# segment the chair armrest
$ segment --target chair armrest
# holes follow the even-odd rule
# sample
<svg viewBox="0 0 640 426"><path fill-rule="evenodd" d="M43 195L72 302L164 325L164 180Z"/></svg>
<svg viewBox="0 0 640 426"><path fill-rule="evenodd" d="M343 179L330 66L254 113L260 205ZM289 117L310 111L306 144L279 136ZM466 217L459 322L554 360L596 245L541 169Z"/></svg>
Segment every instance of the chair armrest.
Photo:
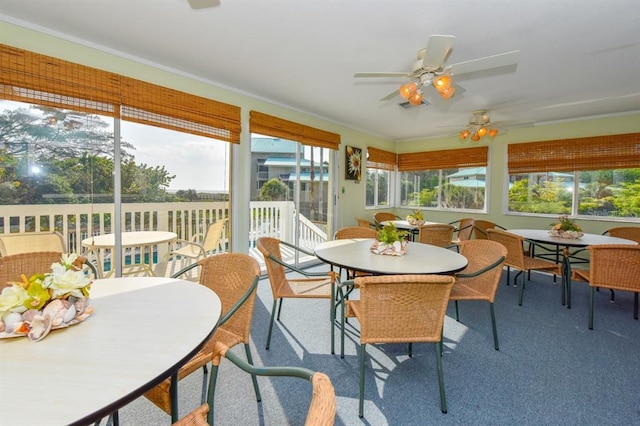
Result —
<svg viewBox="0 0 640 426"><path fill-rule="evenodd" d="M241 307L250 296L255 290L259 281L260 276L256 276L253 281L249 289L245 293L229 310L226 314L221 317L218 323L218 326L223 325L227 320L233 316L237 310L241 308Z"/></svg>
<svg viewBox="0 0 640 426"><path fill-rule="evenodd" d="M274 261L279 264L293 271L309 277L318 277L329 276L334 275L335 280L335 272L331 271L323 272L315 272L305 271L292 265L285 262L272 255L268 255L269 259Z"/></svg>
<svg viewBox="0 0 640 426"><path fill-rule="evenodd" d="M245 372L262 376L277 376L296 377L310 381L315 373L315 371L301 367L257 367L248 363L228 349L230 349L218 341L214 348L214 357L221 356L226 358Z"/></svg>
<svg viewBox="0 0 640 426"><path fill-rule="evenodd" d="M295 250L311 256L315 257L315 254L307 250L292 244L284 241L280 241L280 244L291 248Z"/></svg>
<svg viewBox="0 0 640 426"><path fill-rule="evenodd" d="M192 246L198 247L200 253L203 255L205 254L204 247L203 245L197 242L181 239L177 239L179 240L174 241L172 245L172 247L170 253L171 254L176 251L183 248L183 247L191 245Z"/></svg>
<svg viewBox="0 0 640 426"><path fill-rule="evenodd" d="M505 261L505 257L501 256L497 261L475 272L471 273L459 273L455 274L456 279L457 278L470 278L478 276L483 274L488 271L493 269L500 265Z"/></svg>
<svg viewBox="0 0 640 426"><path fill-rule="evenodd" d="M99 272L98 269L95 264L85 257L83 257L83 261L82 265L88 267L96 279L100 278Z"/></svg>
<svg viewBox="0 0 640 426"><path fill-rule="evenodd" d="M193 263L179 270L172 275L171 274L171 278L178 278L182 275L194 268L199 266L199 263L195 262L197 263Z"/></svg>

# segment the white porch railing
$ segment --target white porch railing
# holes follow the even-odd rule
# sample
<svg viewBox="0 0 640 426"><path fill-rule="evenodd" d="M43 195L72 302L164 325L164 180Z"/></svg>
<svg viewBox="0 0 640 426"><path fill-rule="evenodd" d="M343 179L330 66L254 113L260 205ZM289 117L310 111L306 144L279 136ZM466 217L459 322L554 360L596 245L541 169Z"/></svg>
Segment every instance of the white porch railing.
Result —
<svg viewBox="0 0 640 426"><path fill-rule="evenodd" d="M92 235L98 235L113 232L112 220L114 216L113 204L48 204L44 205L2 205L0 216L0 233L19 233L57 230L63 234L69 252L83 253L82 240ZM203 235L210 223L231 216L227 202L181 202L179 203L126 203L122 205L123 231L166 231L175 232L179 239L191 240L196 235ZM255 248L255 243L261 236L269 236L293 243L295 234L295 210L293 202L251 202L249 241L249 252L263 265L262 257ZM327 240L326 232L310 221L306 217L300 216L298 231L301 246L311 250L319 243ZM222 247L227 247L228 229Z"/></svg>

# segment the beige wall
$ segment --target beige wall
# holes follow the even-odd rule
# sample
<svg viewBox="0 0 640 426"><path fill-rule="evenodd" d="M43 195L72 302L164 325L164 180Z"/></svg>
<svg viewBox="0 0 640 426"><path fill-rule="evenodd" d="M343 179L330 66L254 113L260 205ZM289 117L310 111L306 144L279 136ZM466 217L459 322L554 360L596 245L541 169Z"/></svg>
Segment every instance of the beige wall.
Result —
<svg viewBox="0 0 640 426"><path fill-rule="evenodd" d="M370 146L400 153L469 147L472 142L461 142L455 137L430 139L396 143L303 113L218 87L209 82L151 64L120 56L8 23L0 22L0 43L6 44L129 76L239 106L242 110L242 127L241 144L233 149L233 170L246 170L250 163L249 111L253 109L283 118L340 134L343 142L337 155L339 162L335 190L338 196L339 213L335 221L338 227L355 225L355 215L371 218L374 212L364 208L366 186L364 182L358 183L344 180L344 146L349 145L359 147L366 153L366 148ZM640 113L626 116L611 117L509 130L492 140L485 140L478 143L490 145L490 163L488 179L490 191L488 211L486 215L473 214L509 227L548 227L550 219L505 214L504 189L506 185L505 155L507 143L558 139L621 133L640 132ZM249 191L235 190L233 202L234 219L243 219L240 213L248 211ZM615 224L611 220L597 219L580 221L586 231L599 233ZM429 212L426 217L435 221L448 222L468 215L445 212ZM248 174L234 173L232 186L233 190L247 188L250 184ZM234 235L248 235L247 220L235 220L233 224ZM236 239L235 250L244 251L242 239ZM409 211L397 209L397 214L406 215Z"/></svg>

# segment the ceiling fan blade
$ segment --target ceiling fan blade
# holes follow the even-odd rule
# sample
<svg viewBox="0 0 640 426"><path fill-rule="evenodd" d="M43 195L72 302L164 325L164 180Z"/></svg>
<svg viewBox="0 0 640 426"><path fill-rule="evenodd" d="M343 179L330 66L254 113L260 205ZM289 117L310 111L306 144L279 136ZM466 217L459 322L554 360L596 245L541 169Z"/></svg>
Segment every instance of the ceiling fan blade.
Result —
<svg viewBox="0 0 640 426"><path fill-rule="evenodd" d="M485 57L450 65L446 68L454 75L460 75L473 72L480 71L518 64L520 54L519 50L514 51Z"/></svg>
<svg viewBox="0 0 640 426"><path fill-rule="evenodd" d="M406 72L359 72L354 74L354 77L398 77L407 78L412 76Z"/></svg>
<svg viewBox="0 0 640 426"><path fill-rule="evenodd" d="M423 68L425 68L437 70L443 67L444 64L452 47L455 36L449 35L431 35L429 38L423 60Z"/></svg>
<svg viewBox="0 0 640 426"><path fill-rule="evenodd" d="M192 9L199 9L213 7L220 6L220 0L188 0L189 3Z"/></svg>
<svg viewBox="0 0 640 426"><path fill-rule="evenodd" d="M397 96L399 95L399 90L394 90L394 91L390 93L384 97L379 100L380 101L386 101L392 99Z"/></svg>

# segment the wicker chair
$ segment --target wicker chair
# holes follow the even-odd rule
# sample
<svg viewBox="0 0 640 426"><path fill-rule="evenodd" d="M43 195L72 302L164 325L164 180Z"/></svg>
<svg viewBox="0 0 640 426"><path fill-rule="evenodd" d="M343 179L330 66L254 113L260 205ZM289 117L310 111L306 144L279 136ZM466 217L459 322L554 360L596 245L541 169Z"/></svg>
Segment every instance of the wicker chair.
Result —
<svg viewBox="0 0 640 426"><path fill-rule="evenodd" d="M489 302L495 350L499 350L496 322L494 308L494 302L502 272L502 268L507 255L507 249L502 245L494 241L479 239L481 240L468 240L459 242L460 253L467 258L469 262L466 268L456 275L456 281L451 289L450 300L455 301L455 318L459 321L458 301L471 300L480 300Z"/></svg>
<svg viewBox="0 0 640 426"><path fill-rule="evenodd" d="M335 290L334 286L337 275L334 271L322 272L311 272L305 271L283 261L280 247L285 246L314 257L313 253L275 238L267 237L261 237L256 241L256 246L264 258L274 300L272 308L267 338L266 349L269 349L274 319L280 320L280 315L283 299L288 298L316 298L329 299L329 308L331 324L331 353L334 353ZM303 278L288 279L286 275L287 271L292 271L301 274Z"/></svg>
<svg viewBox="0 0 640 426"><path fill-rule="evenodd" d="M356 222L357 220L358 227L369 228L375 229L377 228L376 224L375 224L364 218L360 217L356 217Z"/></svg>
<svg viewBox="0 0 640 426"><path fill-rule="evenodd" d="M611 228L607 230L604 234L608 234L613 237L622 238L634 241L640 244L640 227L614 227L616 228Z"/></svg>
<svg viewBox="0 0 640 426"><path fill-rule="evenodd" d="M418 226L418 242L426 244L429 244L441 247L448 247L452 246L453 235L455 230L455 226L448 224L429 224Z"/></svg>
<svg viewBox="0 0 640 426"><path fill-rule="evenodd" d="M60 262L62 253L53 251L47 251L43 252L22 253L0 257L0 290L8 286L10 282L21 282L21 275L25 275L28 279L32 275L36 274L47 273L51 271L51 264ZM78 256L77 260L74 262L74 266L79 269L86 267L94 278L98 277L98 271L92 263L88 262L86 258L82 256Z"/></svg>
<svg viewBox="0 0 640 426"><path fill-rule="evenodd" d="M44 252L55 252L66 253L67 251L63 236L58 232L30 232L27 233L0 234L0 256L6 256L23 253Z"/></svg>
<svg viewBox="0 0 640 426"><path fill-rule="evenodd" d="M569 278L577 278L588 282L590 287L589 306L589 329L593 331L593 317L595 293L596 288L608 288L612 290L630 291L634 293L634 307L633 318L638 321L638 294L640 290L640 246L620 245L597 245L588 247L590 254L590 270L573 269L574 276Z"/></svg>
<svg viewBox="0 0 640 426"><path fill-rule="evenodd" d="M200 283L215 291L222 303L222 315L217 328L212 337L195 356L179 369L175 383L172 379L167 379L143 395L161 409L171 415L172 422L178 421L177 399L171 397L172 392L171 388L177 385L177 381L183 378L202 367L204 372L202 391L202 403L206 398L206 383L207 373L206 366L213 358L213 352L214 344L218 342L230 348L242 342L249 363L253 363L249 346L251 325L252 321L257 285L260 275L260 267L256 260L249 255L238 253L225 253L205 258L179 272L182 273L193 267L200 266ZM257 401L261 400L257 379L254 374L253 383ZM177 386L174 394L177 395Z"/></svg>
<svg viewBox="0 0 640 426"><path fill-rule="evenodd" d="M459 220L448 223L456 227L456 235L454 239L454 244L462 241L470 240L472 236L474 230L474 226L475 220L472 218L464 218Z"/></svg>
<svg viewBox="0 0 640 426"><path fill-rule="evenodd" d="M525 239L521 236L497 229L492 228L487 230L489 240L497 241L507 248L507 253L505 265L519 270L518 274L514 277L514 286L516 285L517 277L522 276L519 300L519 305L522 305L525 283L525 275L530 271L544 271L549 272L557 276L563 276L561 264L557 264L543 259L532 257L525 253L524 246ZM509 281L509 275L507 275L507 285Z"/></svg>
<svg viewBox="0 0 640 426"><path fill-rule="evenodd" d="M342 239L369 238L377 238L378 234L376 230L370 228L358 227L346 227L342 228L335 232L334 237L335 240ZM351 270L347 270L347 279L351 279L357 276L365 276L371 274ZM338 274L341 275L341 270Z"/></svg>
<svg viewBox="0 0 640 426"><path fill-rule="evenodd" d="M488 239L487 230L496 228L501 230L505 230L507 229L493 222L484 220L474 220L473 233L473 237L476 239Z"/></svg>
<svg viewBox="0 0 640 426"><path fill-rule="evenodd" d="M173 248L169 254L169 259L184 258L194 260L198 260L213 253L219 253L224 251L222 245L224 232L228 219L226 218L210 224L204 237L200 234L194 235L191 241L185 240L178 240L174 243ZM202 238L201 242L198 241Z"/></svg>
<svg viewBox="0 0 640 426"><path fill-rule="evenodd" d="M366 345L377 343L409 343L409 355L412 356L412 343L422 342L435 343L435 350L440 396L440 408L443 413L447 412L442 365L442 336L444 320L450 293L455 278L450 276L436 275L389 275L385 276L359 277L354 280L354 286L360 290L360 300L343 300L345 304L345 316L356 317L360 324L360 351L359 416L363 418ZM344 336L344 320L341 334Z"/></svg>
<svg viewBox="0 0 640 426"><path fill-rule="evenodd" d="M397 220L401 218L395 214L391 212L378 212L374 214L374 220L376 224L376 225L380 226L381 222L395 220Z"/></svg>
<svg viewBox="0 0 640 426"><path fill-rule="evenodd" d="M293 377L308 380L312 385L312 397L305 424L309 426L332 426L335 420L336 408L335 393L334 388L328 376L322 373L299 367L256 367L245 362L232 352L224 344L216 343L214 350L213 364L209 392L209 398L208 402L210 409L208 416L208 424L213 425L215 395L217 372L222 356L227 359L244 371L253 375L264 376ZM200 412L199 416L202 420L204 408L200 407L196 411Z"/></svg>
<svg viewBox="0 0 640 426"><path fill-rule="evenodd" d="M200 406L184 417L172 424L175 426L210 426L207 418L209 411L209 406L205 403Z"/></svg>

